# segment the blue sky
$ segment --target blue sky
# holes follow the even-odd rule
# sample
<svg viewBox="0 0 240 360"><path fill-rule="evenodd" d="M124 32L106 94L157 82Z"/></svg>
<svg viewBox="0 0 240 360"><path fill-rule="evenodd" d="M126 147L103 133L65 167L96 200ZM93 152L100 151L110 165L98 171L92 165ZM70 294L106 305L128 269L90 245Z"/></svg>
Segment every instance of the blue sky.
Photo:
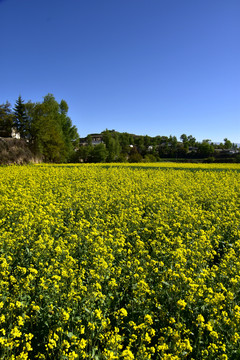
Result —
<svg viewBox="0 0 240 360"><path fill-rule="evenodd" d="M0 0L0 26L1 42L0 65L0 104L8 100L13 106L20 93L24 100L41 101L47 93L52 93L58 101L65 99L69 106L69 115L82 137L94 132L100 132L108 128L143 135L175 135L179 138L182 133L195 136L200 141L207 138L213 141L222 141L226 136L233 142L240 142L240 0L61 0Z"/></svg>

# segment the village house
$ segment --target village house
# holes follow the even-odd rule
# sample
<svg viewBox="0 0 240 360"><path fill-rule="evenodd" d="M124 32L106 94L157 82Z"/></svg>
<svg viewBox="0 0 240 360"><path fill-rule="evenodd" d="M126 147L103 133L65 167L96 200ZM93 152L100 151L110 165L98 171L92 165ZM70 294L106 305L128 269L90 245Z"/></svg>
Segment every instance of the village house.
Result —
<svg viewBox="0 0 240 360"><path fill-rule="evenodd" d="M102 134L98 134L97 133L93 134L89 134L87 137L83 138L80 138L80 145L87 145L89 144L89 140L90 140L92 145L94 146L99 144L102 143L103 143L103 138Z"/></svg>

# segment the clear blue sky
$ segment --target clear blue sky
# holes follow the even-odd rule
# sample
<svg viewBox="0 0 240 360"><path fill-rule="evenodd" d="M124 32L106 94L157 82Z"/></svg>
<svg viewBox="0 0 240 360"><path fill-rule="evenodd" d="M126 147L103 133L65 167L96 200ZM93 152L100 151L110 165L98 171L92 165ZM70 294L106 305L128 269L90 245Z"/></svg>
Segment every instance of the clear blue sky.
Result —
<svg viewBox="0 0 240 360"><path fill-rule="evenodd" d="M240 143L240 0L26 0L0 0L0 26L1 42L0 65L0 104L8 100L13 106L20 93L24 100L41 101L47 93L52 93L58 101L65 99L69 106L69 115L82 137L90 133L103 131L107 128L143 135L175 135L179 138L182 133L195 136L198 141L208 138L214 141L223 141L224 136L235 142Z"/></svg>

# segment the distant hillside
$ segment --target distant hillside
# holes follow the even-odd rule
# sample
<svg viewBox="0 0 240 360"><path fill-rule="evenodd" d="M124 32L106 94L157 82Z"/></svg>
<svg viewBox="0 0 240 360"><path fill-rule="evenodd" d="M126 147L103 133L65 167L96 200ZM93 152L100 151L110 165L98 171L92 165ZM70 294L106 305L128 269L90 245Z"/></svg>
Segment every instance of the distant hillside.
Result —
<svg viewBox="0 0 240 360"><path fill-rule="evenodd" d="M31 162L36 162L36 160L33 154L30 150L25 140L21 139L7 138L0 138L0 164L5 164L3 165L12 164L25 164Z"/></svg>

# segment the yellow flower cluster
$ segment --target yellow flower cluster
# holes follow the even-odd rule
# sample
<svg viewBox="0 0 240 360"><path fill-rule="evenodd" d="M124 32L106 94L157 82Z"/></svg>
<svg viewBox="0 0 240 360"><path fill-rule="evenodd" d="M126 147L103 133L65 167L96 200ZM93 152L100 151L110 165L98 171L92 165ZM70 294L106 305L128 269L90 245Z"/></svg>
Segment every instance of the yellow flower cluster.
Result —
<svg viewBox="0 0 240 360"><path fill-rule="evenodd" d="M63 359L127 360L236 359L240 358L240 307L239 303L240 257L240 165L199 165L165 164L149 166L127 165L82 165L59 166L46 165L0 167L0 358L16 360L27 359Z"/></svg>

